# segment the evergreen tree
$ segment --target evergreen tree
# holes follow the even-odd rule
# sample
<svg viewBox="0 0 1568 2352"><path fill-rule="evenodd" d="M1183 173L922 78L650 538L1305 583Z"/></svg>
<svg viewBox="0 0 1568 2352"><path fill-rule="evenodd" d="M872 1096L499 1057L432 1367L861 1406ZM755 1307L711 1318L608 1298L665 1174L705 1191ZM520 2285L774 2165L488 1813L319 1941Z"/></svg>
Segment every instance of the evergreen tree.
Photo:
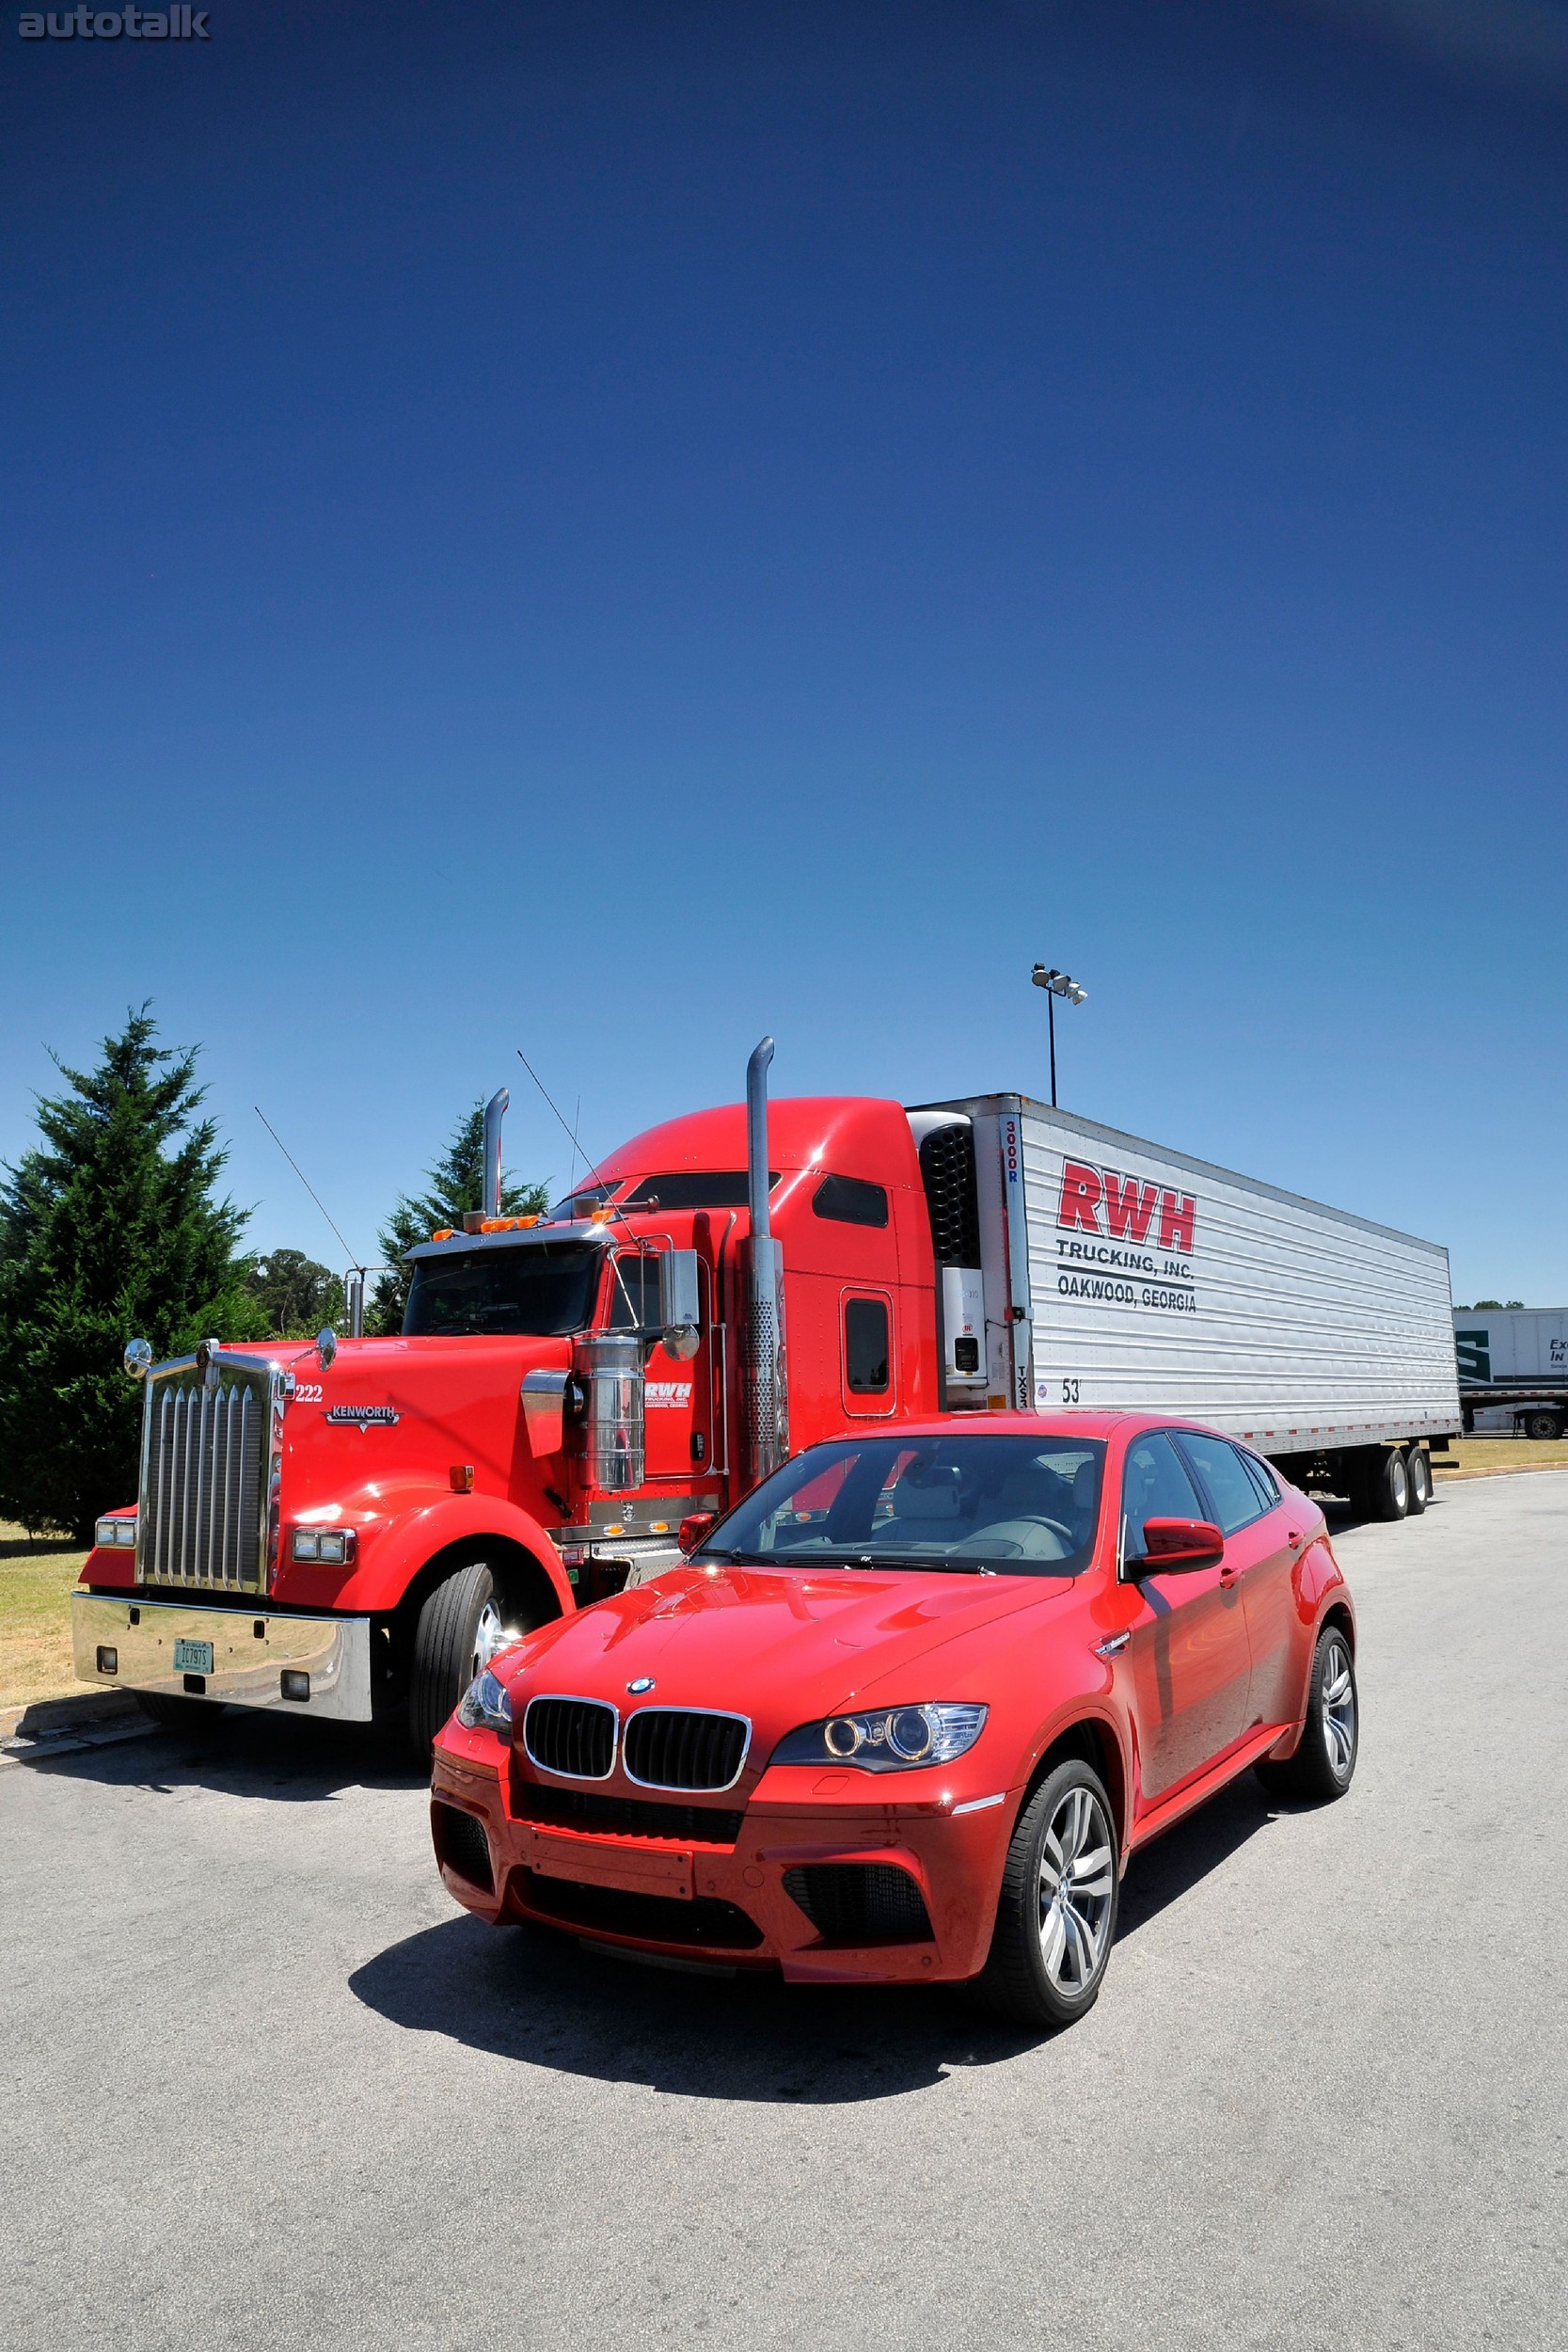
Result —
<svg viewBox="0 0 1568 2352"><path fill-rule="evenodd" d="M103 1047L102 1064L87 1075L56 1063L71 1091L38 1104L41 1144L0 1177L0 1511L33 1528L59 1528L89 1542L95 1518L136 1492L142 1389L124 1375L120 1358L129 1336L145 1336L158 1359L190 1352L203 1336L243 1340L261 1335L267 1318L244 1287L235 1248L245 1216L214 1189L226 1160L212 1120L198 1116L206 1090L193 1083L197 1053L159 1048L146 1004Z"/></svg>
<svg viewBox="0 0 1568 2352"><path fill-rule="evenodd" d="M416 1197L401 1196L378 1237L388 1269L377 1282L367 1315L367 1329L392 1336L401 1331L410 1281L409 1269L402 1263L403 1253L444 1226L461 1231L465 1213L479 1210L483 1206L484 1107L482 1101L459 1120L444 1157L427 1171L428 1193ZM548 1204L548 1187L540 1184L521 1184L502 1175L500 1214L510 1216L543 1213Z"/></svg>
<svg viewBox="0 0 1568 2352"><path fill-rule="evenodd" d="M342 1280L332 1270L293 1248L284 1248L245 1260L243 1274L244 1285L266 1317L266 1333L269 1338L312 1338L326 1324L341 1327L346 1314Z"/></svg>

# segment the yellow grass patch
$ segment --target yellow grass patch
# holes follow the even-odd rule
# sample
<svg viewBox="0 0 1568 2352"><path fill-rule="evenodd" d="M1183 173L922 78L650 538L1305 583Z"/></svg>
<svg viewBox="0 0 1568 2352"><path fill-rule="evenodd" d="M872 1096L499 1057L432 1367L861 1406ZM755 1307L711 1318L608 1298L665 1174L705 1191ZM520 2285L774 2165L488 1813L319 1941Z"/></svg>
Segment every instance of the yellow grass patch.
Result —
<svg viewBox="0 0 1568 2352"><path fill-rule="evenodd" d="M43 1538L30 1545L24 1530L0 1522L0 1709L83 1690L71 1668L70 1597L87 1553L66 1540Z"/></svg>
<svg viewBox="0 0 1568 2352"><path fill-rule="evenodd" d="M1463 1471L1471 1472L1568 1467L1568 1440L1541 1441L1507 1437L1457 1438L1449 1453Z"/></svg>

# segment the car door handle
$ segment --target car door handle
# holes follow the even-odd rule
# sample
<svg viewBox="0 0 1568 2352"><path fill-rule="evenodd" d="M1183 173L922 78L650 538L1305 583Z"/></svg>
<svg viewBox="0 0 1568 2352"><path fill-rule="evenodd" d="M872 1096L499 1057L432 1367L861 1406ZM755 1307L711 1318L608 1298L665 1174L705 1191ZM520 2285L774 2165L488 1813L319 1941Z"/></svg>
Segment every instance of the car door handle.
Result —
<svg viewBox="0 0 1568 2352"><path fill-rule="evenodd" d="M1288 1545L1293 1549L1299 1549L1305 1539L1301 1534L1293 1531L1289 1531L1287 1536Z"/></svg>
<svg viewBox="0 0 1568 2352"><path fill-rule="evenodd" d="M1238 1567L1225 1562L1220 1568L1220 1584L1223 1589L1231 1589L1238 1581L1241 1571Z"/></svg>

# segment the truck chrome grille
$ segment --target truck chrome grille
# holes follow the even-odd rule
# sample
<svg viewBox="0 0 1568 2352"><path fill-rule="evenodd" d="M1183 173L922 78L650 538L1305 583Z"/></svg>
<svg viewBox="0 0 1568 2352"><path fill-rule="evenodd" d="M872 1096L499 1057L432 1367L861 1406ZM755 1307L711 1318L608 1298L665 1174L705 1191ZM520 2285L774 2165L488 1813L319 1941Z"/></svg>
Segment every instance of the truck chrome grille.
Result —
<svg viewBox="0 0 1568 2352"><path fill-rule="evenodd" d="M145 1410L141 1491L138 1511L137 1573L140 1583L259 1593L266 1587L267 1493L269 1395L266 1378L228 1368L211 1388L193 1366L149 1381Z"/></svg>
<svg viewBox="0 0 1568 2352"><path fill-rule="evenodd" d="M693 1710L648 1708L632 1715L626 1728L623 1759L627 1778L641 1785L672 1789L718 1790L729 1788L738 1779L749 1741L751 1725L743 1717Z"/></svg>
<svg viewBox="0 0 1568 2352"><path fill-rule="evenodd" d="M524 1716L523 1741L530 1761L542 1770L577 1778L607 1779L613 1767L617 1723L616 1709L606 1703L561 1696L540 1696L530 1701Z"/></svg>

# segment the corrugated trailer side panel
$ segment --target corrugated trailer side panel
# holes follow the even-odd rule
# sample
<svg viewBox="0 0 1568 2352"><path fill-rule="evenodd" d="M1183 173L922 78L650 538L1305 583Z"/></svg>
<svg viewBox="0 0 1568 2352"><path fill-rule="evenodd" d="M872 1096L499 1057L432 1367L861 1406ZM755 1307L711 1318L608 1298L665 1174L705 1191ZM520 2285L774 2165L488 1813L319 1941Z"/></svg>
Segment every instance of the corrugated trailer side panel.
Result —
<svg viewBox="0 0 1568 2352"><path fill-rule="evenodd" d="M963 1107L996 1117L1010 1204L1023 1196L1034 1400L1041 1411L1071 1405L1165 1411L1224 1429L1278 1455L1454 1431L1460 1424L1446 1249L1021 1098L993 1098ZM1020 1291L1017 1243L1012 1287ZM991 1120L976 1119L977 1141Z"/></svg>

